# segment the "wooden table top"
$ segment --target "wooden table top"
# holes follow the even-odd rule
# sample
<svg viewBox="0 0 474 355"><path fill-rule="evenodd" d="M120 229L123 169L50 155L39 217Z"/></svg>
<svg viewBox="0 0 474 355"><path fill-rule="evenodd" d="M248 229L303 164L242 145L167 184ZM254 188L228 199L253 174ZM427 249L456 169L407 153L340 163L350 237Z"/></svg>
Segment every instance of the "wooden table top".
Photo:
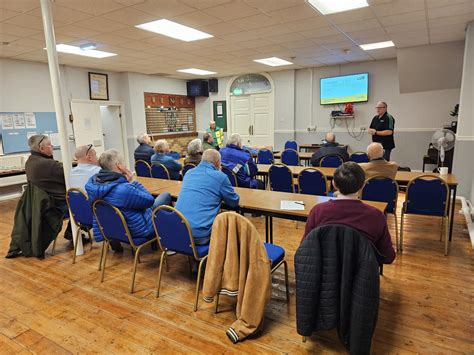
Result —
<svg viewBox="0 0 474 355"><path fill-rule="evenodd" d="M323 144L303 144L299 145L299 148L306 149L311 149L311 148L315 149L319 149L322 145ZM347 147L347 145L339 144L340 147Z"/></svg>
<svg viewBox="0 0 474 355"><path fill-rule="evenodd" d="M441 175L438 173L418 172L414 172L398 171L396 175L396 181L399 183L406 184L413 179L419 176L424 175L428 175L440 177L445 180L448 185L453 186L457 186L458 184L457 180L454 174ZM268 174L269 169L271 165L267 164L257 164L258 169L258 173L265 175ZM317 169L321 170L327 178L332 178L335 170L335 168L327 168L317 167ZM308 168L303 166L288 166L294 175L298 175L302 170Z"/></svg>
<svg viewBox="0 0 474 355"><path fill-rule="evenodd" d="M279 213L287 215L302 217L307 217L310 211L316 204L328 201L331 197L309 195L293 193L288 193L265 190L252 189L246 188L235 188L235 191L239 194L240 198L239 207L264 212ZM182 182L178 181L138 177L138 181L142 183L149 192L153 194L158 194L165 191L169 193L174 197L178 197L182 186ZM303 201L305 210L281 210L280 205L282 200ZM370 201L363 201L363 202L376 208L383 212L386 207L386 203ZM149 180L159 180L155 182Z"/></svg>
<svg viewBox="0 0 474 355"><path fill-rule="evenodd" d="M313 154L312 152L299 152L299 156L301 160L310 160ZM275 153L274 156L274 158L278 159L281 158L281 153Z"/></svg>

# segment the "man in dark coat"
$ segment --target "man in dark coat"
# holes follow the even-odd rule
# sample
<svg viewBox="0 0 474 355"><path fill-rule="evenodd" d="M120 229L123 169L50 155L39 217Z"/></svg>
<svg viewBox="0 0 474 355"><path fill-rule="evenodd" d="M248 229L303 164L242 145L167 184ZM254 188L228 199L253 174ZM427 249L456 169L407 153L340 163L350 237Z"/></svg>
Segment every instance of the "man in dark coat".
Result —
<svg viewBox="0 0 474 355"><path fill-rule="evenodd" d="M311 159L311 166L319 166L321 159L327 156L332 155L337 155L341 157L344 163L349 160L349 156L346 149L343 147L339 146L339 144L336 140L335 134L332 132L326 133L325 142L321 146L313 155Z"/></svg>

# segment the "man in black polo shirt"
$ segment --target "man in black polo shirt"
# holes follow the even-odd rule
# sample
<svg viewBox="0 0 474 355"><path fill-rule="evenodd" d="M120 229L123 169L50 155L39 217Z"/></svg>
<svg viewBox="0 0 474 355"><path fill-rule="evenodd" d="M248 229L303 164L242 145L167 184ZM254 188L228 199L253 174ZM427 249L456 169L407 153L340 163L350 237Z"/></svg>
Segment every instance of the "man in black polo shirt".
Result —
<svg viewBox="0 0 474 355"><path fill-rule="evenodd" d="M395 121L392 115L387 112L387 103L379 101L376 106L377 114L372 120L369 128L368 133L372 135L373 142L381 143L384 149L384 153L383 157L386 161L390 161L390 157L391 151L395 148L394 137L393 138Z"/></svg>

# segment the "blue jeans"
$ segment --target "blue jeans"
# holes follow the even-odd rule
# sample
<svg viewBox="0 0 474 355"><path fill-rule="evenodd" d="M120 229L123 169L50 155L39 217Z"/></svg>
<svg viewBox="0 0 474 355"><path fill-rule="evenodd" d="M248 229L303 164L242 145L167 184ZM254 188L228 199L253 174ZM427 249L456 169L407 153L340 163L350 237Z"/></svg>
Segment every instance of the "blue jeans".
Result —
<svg viewBox="0 0 474 355"><path fill-rule="evenodd" d="M390 161L390 157L392 149L385 149L384 152L383 157L386 161Z"/></svg>
<svg viewBox="0 0 474 355"><path fill-rule="evenodd" d="M153 203L152 209L154 209L159 206L164 205L170 205L171 203L171 195L167 192L163 192L155 198L154 205Z"/></svg>

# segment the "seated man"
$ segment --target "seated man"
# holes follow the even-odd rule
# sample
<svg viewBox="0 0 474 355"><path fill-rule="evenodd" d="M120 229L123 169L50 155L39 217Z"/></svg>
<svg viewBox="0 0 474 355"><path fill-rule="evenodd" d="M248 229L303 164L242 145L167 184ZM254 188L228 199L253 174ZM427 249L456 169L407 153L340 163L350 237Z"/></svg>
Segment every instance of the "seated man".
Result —
<svg viewBox="0 0 474 355"><path fill-rule="evenodd" d="M339 224L351 227L365 234L369 240L373 243L379 252L384 258L384 263L391 264L395 258L395 251L392 245L390 233L389 233L385 216L382 212L375 208L366 204L358 199L358 194L364 185L365 179L364 171L357 163L351 162L346 162L335 170L333 181L334 188L339 191L338 197L330 201L318 204L312 208L308 217L303 238L314 229L321 226L331 224Z"/></svg>
<svg viewBox="0 0 474 355"><path fill-rule="evenodd" d="M156 141L155 148L155 154L151 158L151 164L163 164L167 168L169 173L172 180L180 180L180 173L183 166L178 162L171 156L169 155L170 151L169 145L167 141L163 139Z"/></svg>
<svg viewBox="0 0 474 355"><path fill-rule="evenodd" d="M207 132L203 134L203 142L202 147L203 151L207 150L208 149L216 149L213 144L213 137L211 133Z"/></svg>
<svg viewBox="0 0 474 355"><path fill-rule="evenodd" d="M153 147L149 144L151 144L151 139L147 133L140 133L137 137L137 141L139 144L134 153L134 158L136 163L137 160L142 160L148 163L149 164L151 164L151 158L154 153L155 153Z"/></svg>
<svg viewBox="0 0 474 355"><path fill-rule="evenodd" d="M367 148L367 152L369 159L369 163L361 163L360 166L364 169L365 173L366 179L376 175L380 175L388 177L394 180L398 169L397 163L390 161L386 161L383 157L384 151L383 147L381 143L374 142L370 144Z"/></svg>
<svg viewBox="0 0 474 355"><path fill-rule="evenodd" d="M196 138L191 141L188 145L187 150L187 155L184 161L184 165L189 164L191 164L198 165L201 161L203 151L202 150L202 144L200 139Z"/></svg>
<svg viewBox="0 0 474 355"><path fill-rule="evenodd" d="M349 156L346 149L338 145L340 144L336 142L336 138L334 132L327 132L325 139L325 143L323 143L319 149L315 152L311 158L311 166L319 166L321 159L327 156L332 155L337 155L343 159L343 163L349 160Z"/></svg>
<svg viewBox="0 0 474 355"><path fill-rule="evenodd" d="M232 208L237 206L239 202L239 195L234 190L225 174L220 171L221 165L221 158L218 151L209 149L204 152L202 158L201 163L195 168L188 171L184 177L181 190L175 207L186 217L190 224L196 245L203 245L209 243L211 233L212 225L221 205L221 201L224 201L227 206Z"/></svg>
<svg viewBox="0 0 474 355"><path fill-rule="evenodd" d="M75 157L77 162L77 166L71 170L70 175L69 182L70 188L79 188L85 192L85 186L89 179L93 176L97 174L101 169L98 164L98 160L96 152L92 144L87 145L77 146L75 153Z"/></svg>
<svg viewBox="0 0 474 355"><path fill-rule="evenodd" d="M264 189L264 185L262 181L255 179L258 169L249 153L242 149L242 144L240 134L234 133L229 137L227 146L221 149L220 152L222 159L222 165L231 170L236 174L239 188L240 187Z"/></svg>
<svg viewBox="0 0 474 355"><path fill-rule="evenodd" d="M156 199L137 181L132 181L133 175L125 165L124 158L119 154L117 150L111 149L104 152L99 159L99 164L101 168L98 174L90 178L85 187L89 197L91 204L97 200L103 200L120 209L127 223L132 238L148 238L154 235L154 229L152 223L152 213L153 209L160 205L170 204L171 200L170 194L166 192L160 194ZM94 217L93 227L95 240L104 240ZM111 244L115 251L121 251L120 245Z"/></svg>

